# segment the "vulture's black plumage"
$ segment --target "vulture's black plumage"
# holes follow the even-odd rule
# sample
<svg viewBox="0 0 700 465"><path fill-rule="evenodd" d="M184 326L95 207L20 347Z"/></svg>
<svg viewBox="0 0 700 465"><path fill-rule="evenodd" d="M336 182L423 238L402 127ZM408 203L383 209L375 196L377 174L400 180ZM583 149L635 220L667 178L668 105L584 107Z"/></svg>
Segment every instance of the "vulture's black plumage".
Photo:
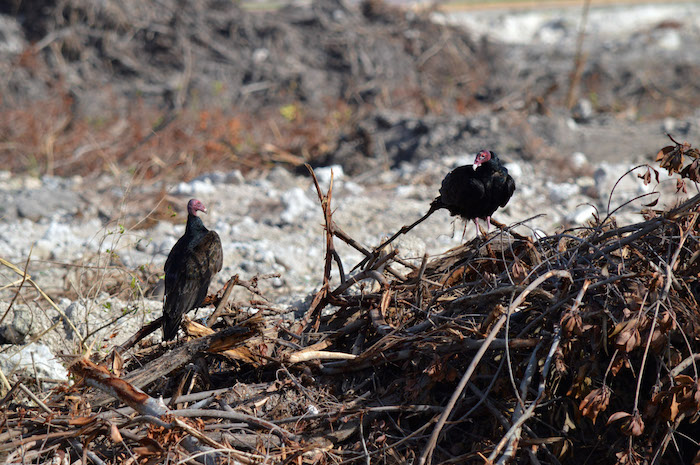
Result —
<svg viewBox="0 0 700 465"><path fill-rule="evenodd" d="M515 191L515 182L494 152L483 150L477 154L473 165L460 166L446 175L439 191L440 195L433 200L427 213L410 225L405 225L397 232L378 246L352 269L362 267L371 260L376 259L384 248L402 234L406 234L436 211L443 208L447 209L452 215L458 215L467 220L474 220L478 237L479 233L478 218L484 218L490 226L491 216L498 208L506 205Z"/></svg>
<svg viewBox="0 0 700 465"><path fill-rule="evenodd" d="M206 213L206 207L198 200L192 199L187 203L188 215L185 233L175 244L169 254L164 267L165 275L165 291L162 327L164 340L171 340L176 336L182 316L190 310L200 305L206 296L211 279L222 267L222 248L220 239L216 231L209 231L197 215L198 210Z"/></svg>
<svg viewBox="0 0 700 465"><path fill-rule="evenodd" d="M506 205L515 191L515 182L494 152L483 150L477 154L474 164L461 166L448 173L443 181L439 192L440 194L432 203L431 210L443 208L447 209L451 215L458 215L467 220L474 220L478 230L478 218L487 220L487 229L490 224L490 217L498 208Z"/></svg>

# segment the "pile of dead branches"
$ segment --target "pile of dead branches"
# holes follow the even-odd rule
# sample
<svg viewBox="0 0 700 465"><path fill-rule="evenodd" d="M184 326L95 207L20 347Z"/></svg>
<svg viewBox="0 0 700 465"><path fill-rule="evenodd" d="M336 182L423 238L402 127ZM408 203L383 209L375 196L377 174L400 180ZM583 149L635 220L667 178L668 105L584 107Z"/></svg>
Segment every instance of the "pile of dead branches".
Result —
<svg viewBox="0 0 700 465"><path fill-rule="evenodd" d="M30 379L18 379L1 403L0 458L6 463L43 463L70 456L66 463L226 463L621 463L700 463L697 443L700 390L697 362L700 351L700 253L698 229L700 194L668 211L645 210L642 223L617 227L613 217L598 218L590 226L539 238L523 237L508 227L435 257L412 263L389 245L372 251L346 235L332 219L332 187L324 194L316 183L325 219L327 251L322 285L301 318L291 319L257 296L248 303L260 311L251 319L227 304L228 292L213 299L218 308L208 327L187 320L182 324L189 337L166 346L143 339L146 330L106 358L82 356L69 360L75 383L44 391ZM348 273L334 245L338 239L352 245L367 258Z"/></svg>

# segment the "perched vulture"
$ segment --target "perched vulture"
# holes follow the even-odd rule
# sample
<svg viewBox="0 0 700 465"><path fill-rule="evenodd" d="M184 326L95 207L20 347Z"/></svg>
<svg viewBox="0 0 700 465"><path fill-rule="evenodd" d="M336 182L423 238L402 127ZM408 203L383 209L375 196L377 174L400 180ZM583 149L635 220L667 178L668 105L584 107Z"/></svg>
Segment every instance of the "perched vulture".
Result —
<svg viewBox="0 0 700 465"><path fill-rule="evenodd" d="M391 237L375 248L372 254L365 257L354 269L365 265L372 257L376 258L381 250L387 245L395 240L399 235L407 233L439 209L445 208L453 215L458 215L466 220L473 219L479 236L478 218L484 218L487 222L487 231L490 224L490 217L498 208L506 205L515 191L515 182L494 152L483 150L477 154L474 164L458 167L446 175L439 191L440 195L433 200L427 213L412 224L404 226Z"/></svg>
<svg viewBox="0 0 700 465"><path fill-rule="evenodd" d="M206 208L201 201L192 198L187 205L188 215L185 233L175 244L169 254L164 267L165 275L165 289L162 328L164 340L172 340L176 335L183 315L200 305L206 296L211 279L222 267L222 248L219 236L215 231L209 231L197 215L198 211L207 212Z"/></svg>
<svg viewBox="0 0 700 465"><path fill-rule="evenodd" d="M479 235L478 218L485 219L487 223L487 232L490 225L490 217L498 208L506 205L515 191L515 182L494 152L483 150L477 154L473 165L460 166L447 174L442 183L438 196L431 205L431 211L443 208L447 209L451 215L458 215L467 220L474 220Z"/></svg>

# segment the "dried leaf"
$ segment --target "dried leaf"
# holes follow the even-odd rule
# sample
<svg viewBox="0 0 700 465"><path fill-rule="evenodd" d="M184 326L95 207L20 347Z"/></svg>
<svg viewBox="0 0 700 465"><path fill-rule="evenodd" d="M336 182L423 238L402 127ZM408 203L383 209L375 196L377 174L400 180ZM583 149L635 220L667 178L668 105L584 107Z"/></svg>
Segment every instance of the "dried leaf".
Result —
<svg viewBox="0 0 700 465"><path fill-rule="evenodd" d="M133 448L133 453L143 456L148 456L159 455L164 452L164 450L157 441L151 438L144 438L139 441L142 446L137 446Z"/></svg>
<svg viewBox="0 0 700 465"><path fill-rule="evenodd" d="M586 362L579 366L571 386L567 393L567 396L571 396L576 399L583 397L585 393L590 393L590 388L592 381L589 375L592 368L590 362Z"/></svg>
<svg viewBox="0 0 700 465"><path fill-rule="evenodd" d="M629 322L630 321L626 321L618 323L617 323L610 334L610 338L617 335L623 331L627 326Z"/></svg>
<svg viewBox="0 0 700 465"><path fill-rule="evenodd" d="M518 284L522 284L526 279L528 275L528 271L522 261L516 258L512 266L512 272L511 270L513 280Z"/></svg>
<svg viewBox="0 0 700 465"><path fill-rule="evenodd" d="M633 326L629 327L623 331L617 336L615 344L617 348L623 351L629 353L641 344L641 336L637 327Z"/></svg>
<svg viewBox="0 0 700 465"><path fill-rule="evenodd" d="M620 426L621 431L626 435L631 436L640 436L644 430L644 423L639 413L632 414L623 411L619 411L610 416L608 420L607 425L619 420L624 420Z"/></svg>
<svg viewBox="0 0 700 465"><path fill-rule="evenodd" d="M575 333L577 328L579 329L582 324L581 318L579 312L572 312L570 311L563 314L561 320L561 327L564 331L564 335L568 337Z"/></svg>
<svg viewBox="0 0 700 465"><path fill-rule="evenodd" d="M657 205L659 201L659 200L658 196L656 199L651 202L647 204L643 204L644 207L653 207Z"/></svg>
<svg viewBox="0 0 700 465"><path fill-rule="evenodd" d="M627 353L618 352L612 364L611 363L610 373L615 377L623 367L630 367L629 359Z"/></svg>
<svg viewBox="0 0 700 465"><path fill-rule="evenodd" d="M639 413L636 413L628 419L621 424L621 430L625 435L637 437L641 435L644 431L645 425Z"/></svg>
<svg viewBox="0 0 700 465"><path fill-rule="evenodd" d="M656 156L655 161L659 161L663 159L664 157L675 149L675 146L666 146L659 151Z"/></svg>
<svg viewBox="0 0 700 465"><path fill-rule="evenodd" d="M114 423L110 423L110 438L113 442L118 443L119 443L123 442L123 438L119 431L117 427Z"/></svg>
<svg viewBox="0 0 700 465"><path fill-rule="evenodd" d="M632 448L626 448L625 450L620 452L616 453L617 460L616 465L639 465L642 463L641 456Z"/></svg>
<svg viewBox="0 0 700 465"><path fill-rule="evenodd" d="M77 417L79 418L68 419L68 424L76 426L83 426L88 424L96 420L92 417Z"/></svg>
<svg viewBox="0 0 700 465"><path fill-rule="evenodd" d="M676 395L675 393L672 397L670 405L669 420L673 422L676 418L679 412L679 403L677 400Z"/></svg>
<svg viewBox="0 0 700 465"><path fill-rule="evenodd" d="M581 402L579 406L582 415L590 418L594 424L599 413L606 410L610 399L611 392L610 388L604 385L600 388L591 391Z"/></svg>
<svg viewBox="0 0 700 465"><path fill-rule="evenodd" d="M678 145L675 147L666 147L657 154L657 161L660 161L660 167L668 170L669 174L673 174L674 172L678 172L683 168L684 156Z"/></svg>
<svg viewBox="0 0 700 465"><path fill-rule="evenodd" d="M678 385L686 385L694 383L694 378L691 377L687 375L679 375L675 377L674 378L674 382Z"/></svg>
<svg viewBox="0 0 700 465"><path fill-rule="evenodd" d="M561 238L558 242L557 248L560 253L562 253L566 251L567 250L565 238Z"/></svg>
<svg viewBox="0 0 700 465"><path fill-rule="evenodd" d="M554 358L555 363L554 366L555 372L559 375L563 375L568 372L568 368L565 362L563 352L560 346L555 353Z"/></svg>
<svg viewBox="0 0 700 465"><path fill-rule="evenodd" d="M666 346L668 339L665 332L659 326L653 330L651 341L651 348L657 353L663 350Z"/></svg>
<svg viewBox="0 0 700 465"><path fill-rule="evenodd" d="M646 171L642 176L642 174L638 174L637 177L643 180L644 185L647 185L651 183L651 172L649 166Z"/></svg>
<svg viewBox="0 0 700 465"><path fill-rule="evenodd" d="M633 416L631 414L627 412L620 411L611 415L608 420L606 424L608 425L615 421L619 420L620 419L629 417Z"/></svg>
<svg viewBox="0 0 700 465"><path fill-rule="evenodd" d="M696 159L690 164L684 168L680 173L681 177L687 178L694 182L700 182L700 159Z"/></svg>
<svg viewBox="0 0 700 465"><path fill-rule="evenodd" d="M673 330L676 329L676 319L672 316L670 311L667 310L663 312L658 320L659 327L665 331Z"/></svg>
<svg viewBox="0 0 700 465"><path fill-rule="evenodd" d="M123 373L123 359L117 350L112 350L112 371L116 377L122 377Z"/></svg>
<svg viewBox="0 0 700 465"><path fill-rule="evenodd" d="M676 182L676 193L682 192L687 194L687 191L685 181L682 179L677 179Z"/></svg>

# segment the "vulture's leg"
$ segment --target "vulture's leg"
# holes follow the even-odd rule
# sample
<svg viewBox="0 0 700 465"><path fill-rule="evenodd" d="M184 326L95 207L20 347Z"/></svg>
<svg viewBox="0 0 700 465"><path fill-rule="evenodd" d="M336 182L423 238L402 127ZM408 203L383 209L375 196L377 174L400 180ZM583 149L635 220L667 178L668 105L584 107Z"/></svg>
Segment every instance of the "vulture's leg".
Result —
<svg viewBox="0 0 700 465"><path fill-rule="evenodd" d="M480 228L478 220L478 218L474 218L474 222L476 230L476 237L479 238L480 236Z"/></svg>

